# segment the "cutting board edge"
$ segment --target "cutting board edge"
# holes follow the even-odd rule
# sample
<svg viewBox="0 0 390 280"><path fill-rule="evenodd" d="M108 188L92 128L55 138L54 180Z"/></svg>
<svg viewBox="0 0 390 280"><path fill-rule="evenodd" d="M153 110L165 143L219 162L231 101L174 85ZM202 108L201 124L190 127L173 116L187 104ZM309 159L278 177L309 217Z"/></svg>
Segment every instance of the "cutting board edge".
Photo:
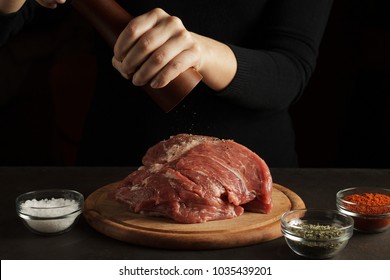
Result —
<svg viewBox="0 0 390 280"><path fill-rule="evenodd" d="M99 232L112 238L131 244L163 249L186 250L222 249L227 248L240 247L252 245L276 239L282 236L280 229L280 220L275 221L267 225L260 230L259 228L252 228L246 231L244 236L241 231L234 231L229 234L229 240L218 238L218 231L211 234L207 232L203 232L198 234L186 234L182 232L178 232L172 233L168 236L165 232L156 231L152 232L142 229L132 230L129 231L127 227L114 221L106 219L102 219L100 214L94 210L87 210L83 213L89 225ZM305 207L303 200L294 192L284 186L274 183L274 187L285 194L289 199L291 203L291 210L303 208ZM102 189L98 189L94 194L99 193ZM111 224L113 227L107 226ZM88 207L88 200L86 204Z"/></svg>
<svg viewBox="0 0 390 280"><path fill-rule="evenodd" d="M123 242L136 245L154 248L174 250L203 250L224 249L238 247L248 246L260 243L266 241L270 241L281 237L282 235L280 228L280 220L274 222L268 225L261 230L254 228L247 231L245 236L239 231L230 233L229 240L218 238L216 234L201 233L197 234L172 233L168 236L167 234L159 232L152 232L144 230L128 231L124 230L122 231L115 227L105 227L106 223L99 219L91 220L86 218L89 225L102 234Z"/></svg>

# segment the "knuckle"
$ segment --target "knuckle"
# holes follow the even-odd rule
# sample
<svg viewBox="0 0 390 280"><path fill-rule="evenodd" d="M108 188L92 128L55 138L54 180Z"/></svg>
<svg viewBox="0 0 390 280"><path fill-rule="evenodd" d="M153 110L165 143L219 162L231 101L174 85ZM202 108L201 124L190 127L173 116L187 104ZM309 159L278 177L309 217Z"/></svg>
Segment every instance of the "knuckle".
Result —
<svg viewBox="0 0 390 280"><path fill-rule="evenodd" d="M174 26L178 27L183 28L183 24L180 18L175 16L171 16L166 19L168 24Z"/></svg>
<svg viewBox="0 0 390 280"><path fill-rule="evenodd" d="M118 44L115 44L114 47L114 56L119 62L123 60L123 56L122 53L120 45L119 47Z"/></svg>
<svg viewBox="0 0 390 280"><path fill-rule="evenodd" d="M136 22L134 21L130 21L125 28L123 32L125 32L127 38L131 39L135 39L137 35L137 31L139 28Z"/></svg>
<svg viewBox="0 0 390 280"><path fill-rule="evenodd" d="M172 69L176 71L180 71L182 69L183 63L181 61L173 60L168 63L168 64Z"/></svg>
<svg viewBox="0 0 390 280"><path fill-rule="evenodd" d="M164 10L160 8L153 8L155 9L151 10L151 13L154 14L158 15L162 15L166 14Z"/></svg>
<svg viewBox="0 0 390 280"><path fill-rule="evenodd" d="M126 40L134 41L137 36L137 32L138 28L136 23L130 22L123 30L120 37L116 42L114 46L114 54L119 61L122 61L124 58L126 50L123 44L124 44L125 39Z"/></svg>
<svg viewBox="0 0 390 280"><path fill-rule="evenodd" d="M202 51L200 46L197 44L193 44L191 48L192 53L196 56L199 56L200 55Z"/></svg>
<svg viewBox="0 0 390 280"><path fill-rule="evenodd" d="M147 36L144 36L139 39L139 45L141 50L146 51L150 50L151 48L152 42L151 38Z"/></svg>
<svg viewBox="0 0 390 280"><path fill-rule="evenodd" d="M184 29L185 30L181 30L177 33L177 37L180 38L181 41L186 42L192 45L193 43L193 41L191 35L188 31Z"/></svg>
<svg viewBox="0 0 390 280"><path fill-rule="evenodd" d="M161 51L157 52L151 57L153 63L159 65L163 64L167 56L166 53L165 53Z"/></svg>

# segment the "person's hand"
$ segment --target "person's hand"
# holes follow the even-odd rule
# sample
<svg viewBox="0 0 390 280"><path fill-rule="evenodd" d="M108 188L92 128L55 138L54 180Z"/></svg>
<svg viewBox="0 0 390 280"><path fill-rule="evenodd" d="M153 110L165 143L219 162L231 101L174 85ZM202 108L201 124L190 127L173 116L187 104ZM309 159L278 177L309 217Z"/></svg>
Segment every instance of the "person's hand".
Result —
<svg viewBox="0 0 390 280"><path fill-rule="evenodd" d="M48 8L53 9L57 8L58 4L63 4L67 1L65 0L36 0L36 2L37 2L42 6Z"/></svg>
<svg viewBox="0 0 390 280"><path fill-rule="evenodd" d="M180 19L170 15L158 8L131 20L119 36L114 47L114 55L112 59L113 66L127 79L131 79L134 85L140 86L150 83L150 87L159 88L164 87L168 83L190 67L199 68L201 64L201 53L200 46L197 42L192 34L184 26Z"/></svg>

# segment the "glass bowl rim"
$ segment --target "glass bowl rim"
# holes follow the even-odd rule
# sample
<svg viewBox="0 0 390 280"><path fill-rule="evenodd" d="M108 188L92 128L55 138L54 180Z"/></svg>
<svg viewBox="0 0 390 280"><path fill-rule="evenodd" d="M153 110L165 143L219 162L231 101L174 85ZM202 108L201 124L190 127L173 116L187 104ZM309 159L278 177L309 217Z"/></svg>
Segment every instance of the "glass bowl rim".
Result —
<svg viewBox="0 0 390 280"><path fill-rule="evenodd" d="M351 188L340 189L336 194L336 205L339 211L347 215L358 217L382 218L390 218L390 211L385 213L378 214L374 213L362 213L353 211L343 205L347 205L355 207L364 207L372 209L390 208L390 204L380 205L372 205L360 204L344 200L345 194L346 193L350 192L350 194L361 194L370 192L371 193L376 193L385 194L390 196L390 189L378 187L349 187Z"/></svg>
<svg viewBox="0 0 390 280"><path fill-rule="evenodd" d="M281 228L283 235L287 238L290 236L301 238L303 240L307 241L324 242L328 242L339 241L344 239L348 239L352 236L353 232L354 222L353 218L339 211L333 209L319 208L309 208L305 209L304 208L300 209L296 209L287 211L282 214L281 219ZM344 233L339 236L332 238L316 239L308 238L300 236L292 231L290 230L293 229L299 230L303 228L300 226L290 224L285 220L287 216L296 213L300 213L298 212L307 213L305 212L322 214L329 213L335 215L343 219L348 223L344 226L344 221L338 229ZM321 232L325 232L330 230L323 229L319 229L315 231ZM323 220L326 221L332 221L332 219ZM320 218L316 220L321 220Z"/></svg>
<svg viewBox="0 0 390 280"><path fill-rule="evenodd" d="M67 218L75 214L79 214L82 212L84 204L84 198L83 194L75 190L71 189L38 189L40 190L35 190L23 193L17 196L15 201L16 209L18 216L24 219L31 220L47 220L62 219ZM77 209L71 212L55 216L39 216L27 213L22 209L31 209L42 210L65 209L69 208L74 206L74 204L68 205L48 207L39 207L33 206L21 207L21 203L25 202L25 201L34 199L35 198L29 199L22 199L31 195L40 194L42 195L46 193L71 194L75 196L74 199L77 205ZM51 199L53 197L47 197L47 199Z"/></svg>

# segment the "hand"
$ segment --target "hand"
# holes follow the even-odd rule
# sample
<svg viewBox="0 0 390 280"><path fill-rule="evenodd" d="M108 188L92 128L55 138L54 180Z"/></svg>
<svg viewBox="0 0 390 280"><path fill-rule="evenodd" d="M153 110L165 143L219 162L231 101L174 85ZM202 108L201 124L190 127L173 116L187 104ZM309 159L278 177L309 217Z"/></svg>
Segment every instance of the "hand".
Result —
<svg viewBox="0 0 390 280"><path fill-rule="evenodd" d="M67 1L65 0L36 0L36 2L40 4L42 6L48 8L53 9L57 8L58 4L63 4Z"/></svg>
<svg viewBox="0 0 390 280"><path fill-rule="evenodd" d="M151 87L156 88L160 88L165 86L183 72L191 67L199 69L202 61L200 46L194 38L192 34L186 29L179 18L171 16L161 9L155 9L147 13L137 17L130 21L126 27L119 36L114 47L114 56L112 59L113 66L127 79L132 79L133 85L142 86L149 82Z"/></svg>

